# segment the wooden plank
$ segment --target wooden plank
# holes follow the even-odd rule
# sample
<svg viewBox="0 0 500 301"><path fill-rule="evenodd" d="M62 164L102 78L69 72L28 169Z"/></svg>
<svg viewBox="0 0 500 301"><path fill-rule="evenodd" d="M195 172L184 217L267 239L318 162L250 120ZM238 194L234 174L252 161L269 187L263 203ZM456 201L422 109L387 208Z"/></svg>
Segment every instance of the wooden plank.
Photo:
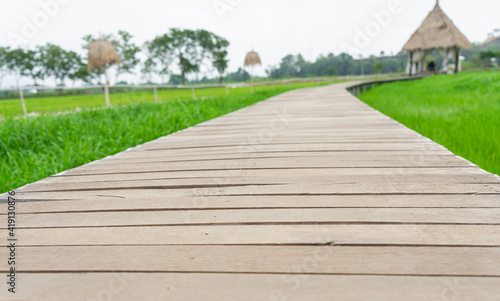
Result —
<svg viewBox="0 0 500 301"><path fill-rule="evenodd" d="M118 191L106 192L82 192L70 195L66 192L50 192L29 194L32 200L26 200L26 196L21 194L18 200L19 214L34 213L121 211L189 210L198 210L213 209L217 210L232 209L301 208L500 208L500 195L400 195L396 198L382 195L347 195L317 196L313 195L303 196L213 196L175 197L166 196L164 192L159 190L144 195L139 199L137 195Z"/></svg>
<svg viewBox="0 0 500 301"><path fill-rule="evenodd" d="M327 246L125 246L117 247L109 246L101 247L79 246L75 247L38 247L18 248L23 260L19 262L18 269L20 273L29 271L48 272L86 272L90 271L111 272L131 271L138 272L179 272L242 273L296 273L358 275L362 274L381 275L458 276L477 276L500 277L500 264L494 264L500 260L500 248L423 247L349 247ZM0 272L5 273L8 268L6 262L0 262ZM456 261L462 264L449 264Z"/></svg>
<svg viewBox="0 0 500 301"><path fill-rule="evenodd" d="M245 170L245 172L224 172L219 171L177 172L141 173L134 174L133 179L130 174L116 174L110 179L109 175L75 176L49 177L36 183L38 184L52 184L91 183L95 182L108 183L116 182L131 183L131 185L138 185L145 181L163 181L163 183L174 183L182 185L195 184L205 184L230 182L235 184L254 183L262 182L267 184L272 183L283 184L292 183L299 179L305 182L316 183L326 182L331 184L350 183L415 183L472 184L482 184L495 183L497 178L488 174L459 174L457 171L453 176L436 174L420 174L350 175L339 175L335 169L323 169L319 170L306 169L298 175L289 174L272 170L268 174L259 170Z"/></svg>
<svg viewBox="0 0 500 301"><path fill-rule="evenodd" d="M271 177L253 177L255 178L227 176L229 177L219 177L199 179L195 178L181 179L160 179L100 181L96 180L87 182L61 181L49 181L37 183L30 186L31 191L35 192L48 191L68 191L101 190L140 189L158 189L162 188L167 189L200 188L222 187L237 186L259 186L285 185L290 186L295 180L291 177L279 179ZM362 188L363 186L376 184L393 186L393 191L385 192L374 189L373 194L382 193L392 193L399 190L398 186L428 186L431 194L431 187L436 186L430 179L419 181L404 180L412 178L402 176L394 181L389 181L389 176L386 183L381 183L380 180L386 180L382 177L371 177L364 181L357 179L349 180L339 178L337 182L327 180L327 179L319 177L307 177L301 178L303 183L309 183L319 187L323 185L337 186L340 189L336 192L325 192L321 191L317 194L343 194L350 193L348 189L345 192L343 187L349 186ZM454 184L449 181L440 182L440 185L450 185L452 190L458 186L464 189L464 192L456 190L451 192L444 191L435 193L452 193L457 194L461 193L469 193L467 189L477 189L479 193L498 193L498 185L492 179L483 181L465 180L460 181L456 180ZM415 194L414 190L410 188L405 192Z"/></svg>
<svg viewBox="0 0 500 301"><path fill-rule="evenodd" d="M129 226L162 225L190 225L257 224L316 224L367 223L406 224L491 224L500 225L500 209L486 208L479 209L465 208L458 209L412 208L341 208L329 209L325 208L317 209L274 209L265 208L261 209L202 210L156 211L102 212L79 213L17 214L17 227L28 228L78 227ZM0 229L7 229L7 216L3 214L0 218Z"/></svg>
<svg viewBox="0 0 500 301"><path fill-rule="evenodd" d="M133 173L131 172L142 173L147 173L181 171L226 170L279 169L283 170L312 169L324 169L331 168L342 169L355 168L376 169L375 173L384 169L401 169L397 172L401 173L408 168L434 168L439 167L441 170L449 168L470 167L475 167L466 162L445 162L427 165L411 160L405 162L397 161L336 161L323 166L319 161L315 165L296 161L292 164L283 163L270 160L269 164L261 162L241 162L235 161L235 163L203 162L196 164L171 163L167 164L149 164L149 167L142 167L142 163L123 165L118 165L112 169L101 166L96 166L88 165L84 168L76 168L63 173L66 175L83 175L106 174ZM472 172L478 173L476 170ZM447 171L440 171L442 173Z"/></svg>
<svg viewBox="0 0 500 301"><path fill-rule="evenodd" d="M445 246L449 245L464 246L500 246L500 227L488 225L382 225L377 224L361 225L357 224L349 225L250 225L238 226L232 225L210 226L183 226L119 227L66 228L44 229L17 229L18 236L23 238L17 243L21 246L78 245L161 245L184 244L188 245L239 244L324 244L333 242L337 245L426 245Z"/></svg>
<svg viewBox="0 0 500 301"><path fill-rule="evenodd" d="M284 274L274 275L252 274L152 273L73 273L50 274L20 274L18 283L23 283L14 299L10 296L0 295L9 300L143 300L146 295L161 300L237 300L248 301L263 300L267 301L286 300L296 301L313 300L337 300L366 301L368 295L372 301L413 301L428 300L497 301L500 294L500 278L462 277L355 276Z"/></svg>
<svg viewBox="0 0 500 301"><path fill-rule="evenodd" d="M339 143L303 144L298 143L292 144L265 144L261 143L257 144L253 143L246 143L232 144L229 142L225 145L203 146L215 150L229 150L238 151L245 149L254 152L256 148L260 151L277 151L290 150L313 151L323 150L328 151L410 151L443 150L443 148L436 144L423 144L401 143L363 143ZM167 147L157 144L152 144L139 150L141 151L164 150L175 150L192 148L193 147L171 146Z"/></svg>
<svg viewBox="0 0 500 301"><path fill-rule="evenodd" d="M183 171L169 170L154 172L150 172L138 170L131 172L121 172L112 173L113 177L118 176L126 177L129 180L133 180L142 175L146 177L151 176L161 176L178 178L189 177L235 178L239 176L262 177L268 176L273 177L293 176L302 177L321 175L322 176L375 176L386 176L391 177L421 175L425 176L434 175L445 175L449 178L454 178L454 176L470 176L471 181L475 175L486 175L491 179L498 179L497 177L486 173L478 168L464 167L449 168L431 167L410 167L388 168L278 168L272 169L268 168L256 169L244 169L228 166L223 169L211 170L185 170ZM36 183L43 183L58 178L85 179L85 182L90 182L95 176L102 176L109 180L109 173L93 174L75 174L71 172L64 172ZM62 182L67 179L61 179Z"/></svg>
<svg viewBox="0 0 500 301"><path fill-rule="evenodd" d="M209 160L223 162L233 160L247 160L266 159L309 160L327 156L330 159L354 161L384 161L390 159L397 161L412 161L417 162L422 159L422 163L435 161L438 162L444 161L459 162L455 155L421 155L414 154L396 155L389 153L372 155L365 153L350 154L345 152L334 152L325 154L324 152L315 152L304 153L300 152L270 153L259 153L252 154L238 153L205 155L189 154L179 154L174 157L165 155L161 157L157 156L147 157L143 156L137 157L111 157L101 160L100 164L104 165L127 164L147 163L192 162L200 162ZM130 159L134 159L132 163Z"/></svg>
<svg viewBox="0 0 500 301"><path fill-rule="evenodd" d="M389 183L370 184L358 183L325 184L321 183L317 184L279 184L259 185L254 183L242 184L233 184L228 181L220 183L214 182L209 185L169 185L130 187L131 193L138 195L134 190L168 190L171 195L181 196L204 195L228 195L232 196L245 195L340 195L348 194L350 195L371 194L399 195L402 194L448 194L452 195L461 194L500 194L500 183L482 184L421 184ZM113 186L113 184L90 184L86 185L81 183L74 184L73 188L59 187L64 184L37 184L32 186L32 190L23 192L26 194L35 193L43 191L64 191L69 193L79 191L105 191L122 190L122 187Z"/></svg>

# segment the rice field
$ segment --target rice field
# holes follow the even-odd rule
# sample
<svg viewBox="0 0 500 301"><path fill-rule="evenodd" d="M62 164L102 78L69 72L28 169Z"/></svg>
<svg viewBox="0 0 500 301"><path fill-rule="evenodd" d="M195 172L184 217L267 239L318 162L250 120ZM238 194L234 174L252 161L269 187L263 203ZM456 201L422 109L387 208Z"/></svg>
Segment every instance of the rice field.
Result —
<svg viewBox="0 0 500 301"><path fill-rule="evenodd" d="M454 153L469 160L484 169L493 173L500 174L500 72L486 72L462 73L456 75L438 75L415 81L386 84L361 94L360 98L369 105L396 120L447 148Z"/></svg>
<svg viewBox="0 0 500 301"><path fill-rule="evenodd" d="M121 96L122 106L99 109L86 109L66 114L47 114L42 116L26 118L9 117L0 121L0 194L57 173L88 163L169 134L242 108L294 88L303 87L299 85L288 87L256 87L254 94L242 91L225 96L225 91L204 91L214 95L197 99L183 98L179 94L167 101L156 104L144 96L144 100L125 95ZM34 107L36 101L43 110L56 110L52 105L37 99L27 105ZM67 100L80 107L102 100L84 99L79 103L76 98ZM118 96L113 94L112 101L118 102Z"/></svg>
<svg viewBox="0 0 500 301"><path fill-rule="evenodd" d="M25 98L28 113L42 114L56 112L65 112L77 109L92 108L101 107L105 105L104 95L102 93L91 95L76 95L27 98ZM110 101L112 106L119 106L140 103L151 103L155 102L154 92L153 89L144 89L139 87L134 91L115 93L110 94ZM199 88L195 89L195 98L202 99L209 97L224 97L228 92L230 96L247 95L250 91L249 87L236 87L231 87L226 91L226 87L220 88ZM158 101L162 102L183 99L193 99L193 90L188 88L186 89L157 89ZM7 100L0 100L0 118L19 116L23 115L20 99L9 99ZM253 90L257 92L262 91L290 89L315 86L318 83L278 84L274 85L266 86L255 86Z"/></svg>

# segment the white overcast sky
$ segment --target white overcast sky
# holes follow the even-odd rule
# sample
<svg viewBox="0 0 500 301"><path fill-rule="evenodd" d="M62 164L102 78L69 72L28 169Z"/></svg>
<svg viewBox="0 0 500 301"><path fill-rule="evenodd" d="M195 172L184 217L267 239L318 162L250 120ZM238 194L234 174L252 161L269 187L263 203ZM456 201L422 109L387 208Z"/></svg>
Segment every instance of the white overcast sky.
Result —
<svg viewBox="0 0 500 301"><path fill-rule="evenodd" d="M83 54L81 47L83 35L113 32L121 29L131 32L140 44L168 31L172 27L196 29L201 28L209 30L226 38L231 42L229 53L230 64L229 71L234 71L242 65L245 54L253 48L260 53L264 65L255 72L263 75L265 68L278 63L284 55L301 53L309 60L313 60L320 54L334 53L339 54L343 50L342 43L357 46L354 40L359 30L365 33L367 26L375 30L366 45L357 44L359 50L352 50L350 54L354 56L376 54L383 50L388 54L398 52L434 6L436 0L247 0L60 0L0 0L0 46L11 46L13 35L22 36L27 23L38 23L34 32L23 41L30 47L48 42L55 43ZM472 42L483 42L489 33L500 26L500 0L441 0L441 7ZM390 12L390 19L386 23L379 25L382 30L377 34L374 22L378 22L374 14L388 10L393 3L400 4L396 12ZM41 3L46 3L52 9L57 2L58 6L46 21L43 16L44 12ZM12 84L12 79L6 79L3 86Z"/></svg>

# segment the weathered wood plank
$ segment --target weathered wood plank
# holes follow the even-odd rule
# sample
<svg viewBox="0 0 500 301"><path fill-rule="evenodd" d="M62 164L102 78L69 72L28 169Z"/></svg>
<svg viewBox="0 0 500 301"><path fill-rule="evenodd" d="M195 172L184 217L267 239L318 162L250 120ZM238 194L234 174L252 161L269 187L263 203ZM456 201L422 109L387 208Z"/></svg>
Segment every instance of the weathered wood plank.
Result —
<svg viewBox="0 0 500 301"><path fill-rule="evenodd" d="M76 246L78 247L36 247L20 248L23 259L18 266L18 272L32 271L51 272L81 272L90 271L113 272L127 271L144 272L180 272L273 273L340 274L347 275L369 274L377 275L462 276L481 276L500 277L500 266L494 263L500 260L500 248L423 247L349 247L327 246L127 246L115 247L109 246L101 247ZM7 271L7 263L1 262L0 269L3 274ZM449 264L457 261L462 264Z"/></svg>
<svg viewBox="0 0 500 301"><path fill-rule="evenodd" d="M334 300L366 301L368 296L371 301L415 301L428 300L497 301L500 294L500 278L464 277L419 277L397 276L342 276L289 274L270 275L264 274L234 274L170 273L76 273L48 274L20 274L19 282L23 284L14 298L5 295L6 300L104 300L142 300L147 296L162 300L208 300L233 300L252 301L259 300L272 301L285 299L293 301Z"/></svg>
<svg viewBox="0 0 500 301"><path fill-rule="evenodd" d="M18 227L31 228L117 226L178 225L183 225L203 224L207 225L226 224L272 224L289 223L293 224L318 223L329 223L334 224L347 223L428 224L493 224L500 225L500 209L487 208L479 209L465 208L459 209L411 208L341 208L329 209L325 208L317 209L274 209L265 208L261 209L202 210L158 211L102 212L78 213L18 214L17 219ZM0 218L0 229L7 229L7 216L3 215Z"/></svg>
<svg viewBox="0 0 500 301"><path fill-rule="evenodd" d="M114 211L179 210L230 209L299 208L500 208L500 195L403 195L388 197L384 195L339 195L323 196L319 195L291 196L209 196L175 197L167 196L160 190L141 193L140 197L127 191L97 192L78 192L78 194L69 194L65 192L46 192L29 194L30 200L26 195L20 194L18 201L22 213L79 212Z"/></svg>
<svg viewBox="0 0 500 301"><path fill-rule="evenodd" d="M482 225L380 225L376 224L362 225L354 224L352 225L260 225L182 226L116 227L67 228L45 229L17 229L18 236L23 238L17 243L21 246L78 245L159 245L185 244L190 245L209 244L323 244L334 242L338 245L436 245L479 246L500 246L500 226Z"/></svg>

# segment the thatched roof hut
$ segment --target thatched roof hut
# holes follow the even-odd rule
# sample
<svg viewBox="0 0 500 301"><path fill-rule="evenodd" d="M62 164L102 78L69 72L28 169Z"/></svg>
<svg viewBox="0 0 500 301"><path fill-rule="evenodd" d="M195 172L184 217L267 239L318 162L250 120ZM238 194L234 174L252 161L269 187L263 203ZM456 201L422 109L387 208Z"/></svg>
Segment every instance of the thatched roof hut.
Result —
<svg viewBox="0 0 500 301"><path fill-rule="evenodd" d="M261 65L261 60L258 53L252 50L251 52L247 53L244 64L244 67L259 65Z"/></svg>
<svg viewBox="0 0 500 301"><path fill-rule="evenodd" d="M444 13L439 4L439 0L436 0L436 4L434 8L402 49L410 54L410 75L413 68L413 64L418 63L420 72L424 72L425 56L435 50L441 51L448 59L453 53L457 62L457 66L454 70L458 71L459 67L459 57L460 49L472 48L472 45L466 37L459 30L448 16Z"/></svg>
<svg viewBox="0 0 500 301"><path fill-rule="evenodd" d="M104 40L100 39L93 42L89 45L88 61L88 65L87 65L90 70L93 70L103 66L108 66L120 63L120 58L116 50L111 42Z"/></svg>

